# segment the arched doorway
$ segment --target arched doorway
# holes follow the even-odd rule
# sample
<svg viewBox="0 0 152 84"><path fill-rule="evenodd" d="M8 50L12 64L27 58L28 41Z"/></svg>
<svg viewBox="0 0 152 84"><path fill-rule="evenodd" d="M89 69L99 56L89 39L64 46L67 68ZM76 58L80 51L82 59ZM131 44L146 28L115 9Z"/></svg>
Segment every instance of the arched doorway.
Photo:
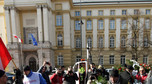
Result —
<svg viewBox="0 0 152 84"><path fill-rule="evenodd" d="M29 60L29 66L31 67L32 71L36 71L36 59L33 57L32 56Z"/></svg>

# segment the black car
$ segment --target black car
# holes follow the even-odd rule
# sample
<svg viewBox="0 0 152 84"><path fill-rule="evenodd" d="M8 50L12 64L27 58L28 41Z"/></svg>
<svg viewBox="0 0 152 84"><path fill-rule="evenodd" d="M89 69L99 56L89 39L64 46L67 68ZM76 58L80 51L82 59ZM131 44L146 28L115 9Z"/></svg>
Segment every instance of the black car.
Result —
<svg viewBox="0 0 152 84"><path fill-rule="evenodd" d="M15 76L15 74L6 72L7 78L8 76L7 83L8 84L13 84Z"/></svg>

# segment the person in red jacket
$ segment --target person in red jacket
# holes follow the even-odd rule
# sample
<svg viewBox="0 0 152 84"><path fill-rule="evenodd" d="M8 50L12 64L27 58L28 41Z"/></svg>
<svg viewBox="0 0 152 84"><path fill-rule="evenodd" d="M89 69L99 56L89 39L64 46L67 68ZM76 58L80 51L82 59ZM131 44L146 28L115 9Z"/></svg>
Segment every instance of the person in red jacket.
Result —
<svg viewBox="0 0 152 84"><path fill-rule="evenodd" d="M61 69L57 69L56 73L55 73L50 77L51 83L52 84L62 84L63 82L63 75L62 77Z"/></svg>
<svg viewBox="0 0 152 84"><path fill-rule="evenodd" d="M147 77L147 75L145 71L144 67L140 66L139 71L139 72L136 76L135 78L139 81L143 83L141 84L143 84Z"/></svg>

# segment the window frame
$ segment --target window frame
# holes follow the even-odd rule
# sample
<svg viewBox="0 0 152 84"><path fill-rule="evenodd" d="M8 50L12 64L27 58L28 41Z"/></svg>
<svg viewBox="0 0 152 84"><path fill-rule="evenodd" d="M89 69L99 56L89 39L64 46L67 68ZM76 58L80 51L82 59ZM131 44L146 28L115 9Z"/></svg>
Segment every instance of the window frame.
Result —
<svg viewBox="0 0 152 84"><path fill-rule="evenodd" d="M92 48L92 39L93 38L89 37L87 39L88 46L91 48Z"/></svg>
<svg viewBox="0 0 152 84"><path fill-rule="evenodd" d="M115 63L115 59L114 55L110 55L109 58L109 63L110 65L114 65Z"/></svg>
<svg viewBox="0 0 152 84"><path fill-rule="evenodd" d="M110 15L115 15L115 10L110 10Z"/></svg>
<svg viewBox="0 0 152 84"><path fill-rule="evenodd" d="M120 59L121 63L120 61L121 65L124 65L126 62L126 56L125 55L121 55L121 61Z"/></svg>
<svg viewBox="0 0 152 84"><path fill-rule="evenodd" d="M92 30L92 20L87 20L87 30Z"/></svg>
<svg viewBox="0 0 152 84"><path fill-rule="evenodd" d="M80 16L80 11L75 11L75 16Z"/></svg>
<svg viewBox="0 0 152 84"><path fill-rule="evenodd" d="M78 30L79 31L80 30L80 26L79 22L81 22L79 20L75 20L75 30L77 31Z"/></svg>
<svg viewBox="0 0 152 84"><path fill-rule="evenodd" d="M114 30L115 28L115 21L116 20L112 19L110 21L110 30Z"/></svg>
<svg viewBox="0 0 152 84"><path fill-rule="evenodd" d="M99 48L103 48L104 41L102 36L100 37L99 38ZM102 37L102 41L101 39Z"/></svg>
<svg viewBox="0 0 152 84"><path fill-rule="evenodd" d="M110 39L110 43L109 47L112 48L116 47L115 46L115 40L114 36L111 36Z"/></svg>
<svg viewBox="0 0 152 84"><path fill-rule="evenodd" d="M57 58L57 65L62 66L63 66L64 62L64 60L63 55L58 55Z"/></svg>
<svg viewBox="0 0 152 84"><path fill-rule="evenodd" d="M87 11L87 16L92 16L92 11L90 10Z"/></svg>
<svg viewBox="0 0 152 84"><path fill-rule="evenodd" d="M104 21L101 19L99 19L98 22L98 28L99 30L103 30L104 28Z"/></svg>
<svg viewBox="0 0 152 84"><path fill-rule="evenodd" d="M56 26L63 26L63 16L61 15L56 15Z"/></svg>
<svg viewBox="0 0 152 84"><path fill-rule="evenodd" d="M76 40L76 48L81 48L81 38L77 37Z"/></svg>
<svg viewBox="0 0 152 84"><path fill-rule="evenodd" d="M63 46L63 38L62 34L58 34L57 39L57 46Z"/></svg>

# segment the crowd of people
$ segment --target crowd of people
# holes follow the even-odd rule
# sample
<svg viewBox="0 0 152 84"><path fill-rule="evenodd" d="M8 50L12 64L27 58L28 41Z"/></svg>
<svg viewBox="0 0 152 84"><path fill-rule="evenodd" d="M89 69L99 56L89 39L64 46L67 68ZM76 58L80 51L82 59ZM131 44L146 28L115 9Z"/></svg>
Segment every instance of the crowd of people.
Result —
<svg viewBox="0 0 152 84"><path fill-rule="evenodd" d="M56 70L56 71L54 74L50 75L52 71L52 68L50 63L48 62L44 62L42 66L37 72L33 72L29 66L25 66L24 69L24 76L21 77L22 79L22 84L72 84L76 84L76 81L79 80L79 84L152 84L152 71L149 71L149 73L146 73L144 67L140 66L138 72L130 65L125 65L124 68L125 70L122 72L120 72L116 69L114 69L109 72L106 71L103 66L99 65L97 69L94 63L91 63L89 68L87 72L84 64L83 63L81 64L77 74L74 72L73 71L71 66L69 66L65 73L65 68L66 67L62 66ZM6 81L7 81L7 77L4 70L0 70L0 84L7 84ZM49 69L45 66L48 65L49 67ZM21 83L15 83L17 84L21 84Z"/></svg>

